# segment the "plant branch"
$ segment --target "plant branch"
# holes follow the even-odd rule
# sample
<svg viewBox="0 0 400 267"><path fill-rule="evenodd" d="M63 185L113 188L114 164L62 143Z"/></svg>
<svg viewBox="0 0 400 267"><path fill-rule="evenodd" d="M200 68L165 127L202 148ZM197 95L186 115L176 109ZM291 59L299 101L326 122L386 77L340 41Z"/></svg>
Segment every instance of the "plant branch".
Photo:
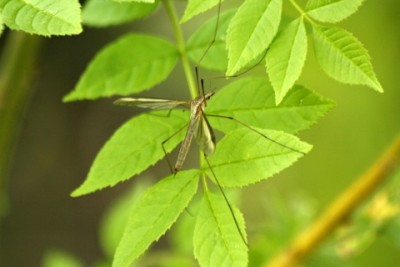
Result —
<svg viewBox="0 0 400 267"><path fill-rule="evenodd" d="M190 93L192 98L196 98L197 94L196 84L193 76L192 69L187 55L185 42L183 36L176 13L175 8L171 2L171 0L164 0L164 4L173 27L174 32L182 64L187 81L189 88Z"/></svg>
<svg viewBox="0 0 400 267"><path fill-rule="evenodd" d="M299 234L285 250L271 261L263 266L270 267L285 267L294 266L299 263L309 254L337 227L360 205L362 201L366 199L383 181L391 176L391 175L400 164L400 134L397 138L387 150L374 164L337 198L313 224L303 232Z"/></svg>
<svg viewBox="0 0 400 267"><path fill-rule="evenodd" d="M0 219L7 213L8 207L7 187L10 169L19 132L21 127L23 115L32 93L31 79L34 71L34 66L38 53L41 39L36 36L29 35L25 33L12 31L8 33L5 45L2 52L0 60Z"/></svg>

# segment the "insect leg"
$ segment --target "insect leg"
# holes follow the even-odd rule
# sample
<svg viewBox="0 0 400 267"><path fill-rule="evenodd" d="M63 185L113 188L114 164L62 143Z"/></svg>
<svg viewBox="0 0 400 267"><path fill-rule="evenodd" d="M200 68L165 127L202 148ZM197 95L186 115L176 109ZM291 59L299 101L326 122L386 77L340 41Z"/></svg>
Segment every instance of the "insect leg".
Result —
<svg viewBox="0 0 400 267"><path fill-rule="evenodd" d="M168 165L171 173L177 174L176 173L176 172L172 166L171 162L168 156L168 154L166 150L164 145L175 136L185 128L187 127L188 123L185 124L185 125L180 128L174 133L162 142L161 145L162 148L164 153L167 160Z"/></svg>
<svg viewBox="0 0 400 267"><path fill-rule="evenodd" d="M213 176L213 177L216 182L219 189L222 195L225 200L235 223L237 229L245 245L247 246L247 242L245 238L245 236L242 232L239 226L239 224L233 210L233 208L228 199L224 191L223 190L221 185L212 168L210 164L206 155L204 155L205 160Z"/></svg>
<svg viewBox="0 0 400 267"><path fill-rule="evenodd" d="M272 142L285 148L294 152L299 153L303 155L306 155L306 153L304 152L288 146L277 141L269 137L263 133L241 121L231 116L220 115L212 114L206 114L207 116L212 117L223 118L227 119L232 120L251 130L260 135L266 139Z"/></svg>

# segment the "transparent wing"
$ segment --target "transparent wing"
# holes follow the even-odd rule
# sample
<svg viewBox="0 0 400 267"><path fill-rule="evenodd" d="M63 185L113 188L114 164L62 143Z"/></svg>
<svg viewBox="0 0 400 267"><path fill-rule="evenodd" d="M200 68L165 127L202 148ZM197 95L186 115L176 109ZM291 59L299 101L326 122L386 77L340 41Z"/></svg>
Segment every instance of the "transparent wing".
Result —
<svg viewBox="0 0 400 267"><path fill-rule="evenodd" d="M181 169L185 160L191 144L193 138L196 134L200 124L199 118L196 116L191 116L191 118L184 140L183 140L180 148L175 166L175 171L177 171Z"/></svg>
<svg viewBox="0 0 400 267"><path fill-rule="evenodd" d="M125 98L121 98L114 101L114 104L124 106L131 106L143 108L154 109L159 110L182 109L190 109L190 101L174 100L165 99L147 98L131 98L127 97Z"/></svg>
<svg viewBox="0 0 400 267"><path fill-rule="evenodd" d="M205 155L209 155L213 153L215 149L215 136L213 131L207 119L203 114L200 118L200 124L197 131L196 135L197 141L201 150L202 150Z"/></svg>

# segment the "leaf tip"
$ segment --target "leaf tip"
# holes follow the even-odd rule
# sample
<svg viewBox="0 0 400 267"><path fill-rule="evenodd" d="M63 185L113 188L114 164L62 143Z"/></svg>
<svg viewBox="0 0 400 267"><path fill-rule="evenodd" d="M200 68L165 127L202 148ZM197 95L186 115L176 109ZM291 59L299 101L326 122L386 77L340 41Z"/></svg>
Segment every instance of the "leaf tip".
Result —
<svg viewBox="0 0 400 267"><path fill-rule="evenodd" d="M376 81L374 85L373 89L380 93L384 93L384 90L382 86L379 82L380 81Z"/></svg>
<svg viewBox="0 0 400 267"><path fill-rule="evenodd" d="M229 53L228 56L228 64L226 72L225 76L226 75L228 77L235 76L239 70L239 67L238 69L237 64L233 65L231 58L229 58Z"/></svg>
<svg viewBox="0 0 400 267"><path fill-rule="evenodd" d="M62 98L62 102L65 103L71 102L75 100L76 100L74 96L74 92L73 91L69 93Z"/></svg>
<svg viewBox="0 0 400 267"><path fill-rule="evenodd" d="M179 21L180 24L183 24L189 20L190 19L189 15L188 17L186 12L185 12L181 19Z"/></svg>
<svg viewBox="0 0 400 267"><path fill-rule="evenodd" d="M284 98L286 94L281 92L280 94L276 89L275 91L275 103L277 107L280 104Z"/></svg>
<svg viewBox="0 0 400 267"><path fill-rule="evenodd" d="M74 198L79 197L93 193L102 189L106 187L105 186L101 187L97 186L97 187L92 184L87 178L80 186L73 190L70 194L70 196Z"/></svg>
<svg viewBox="0 0 400 267"><path fill-rule="evenodd" d="M77 188L70 193L70 197L76 198L77 197L83 196L85 194L81 192L81 190L82 192L81 187L79 187Z"/></svg>
<svg viewBox="0 0 400 267"><path fill-rule="evenodd" d="M88 194L93 193L102 189L103 188L97 188L89 187L85 180L85 182L82 184L77 188L70 193L70 197L77 198L77 197L81 197Z"/></svg>
<svg viewBox="0 0 400 267"><path fill-rule="evenodd" d="M305 146L304 150L305 154L307 154L313 149L313 145L309 144L310 143L303 142L304 144L304 148Z"/></svg>

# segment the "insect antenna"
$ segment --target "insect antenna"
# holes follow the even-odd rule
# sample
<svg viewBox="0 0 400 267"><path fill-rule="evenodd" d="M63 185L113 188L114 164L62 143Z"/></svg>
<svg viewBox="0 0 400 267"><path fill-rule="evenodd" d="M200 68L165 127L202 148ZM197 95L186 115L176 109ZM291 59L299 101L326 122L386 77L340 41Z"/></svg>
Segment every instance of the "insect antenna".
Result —
<svg viewBox="0 0 400 267"><path fill-rule="evenodd" d="M195 73L197 84L198 91L199 95L203 96L204 97L205 96L204 85L204 79L200 78L199 71L199 66L202 61L207 54L208 52L214 44L216 40L217 32L219 27L219 23L221 7L221 0L219 0L218 6L217 9L217 15L216 22L212 39L198 61L196 62L195 67Z"/></svg>
<svg viewBox="0 0 400 267"><path fill-rule="evenodd" d="M257 61L252 65L246 69L240 72L233 75L227 75L229 76L223 75L218 76L202 77L201 79L203 85L204 80L210 80L221 79L225 79L236 78L245 74L249 72L259 65L265 58L269 48L267 48Z"/></svg>

